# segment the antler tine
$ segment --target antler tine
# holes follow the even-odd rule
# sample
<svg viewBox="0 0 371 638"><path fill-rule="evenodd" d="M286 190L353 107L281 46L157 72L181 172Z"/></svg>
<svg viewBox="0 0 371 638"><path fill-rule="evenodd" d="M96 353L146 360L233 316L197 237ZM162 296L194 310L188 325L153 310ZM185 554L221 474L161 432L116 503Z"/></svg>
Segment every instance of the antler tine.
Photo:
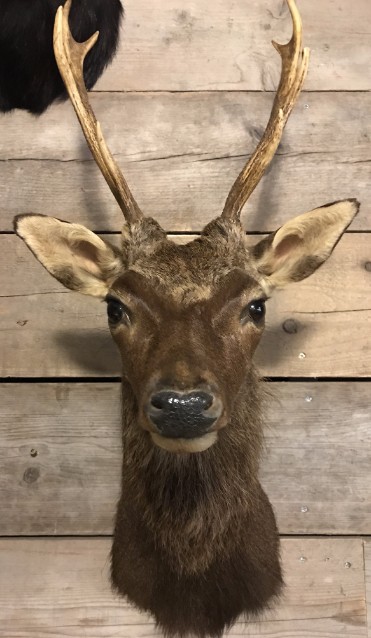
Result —
<svg viewBox="0 0 371 638"><path fill-rule="evenodd" d="M108 148L102 134L100 125L96 118L90 105L83 74L84 59L96 42L99 36L99 32L95 33L90 39L83 43L77 43L70 32L69 23L69 14L71 6L71 0L67 0L64 6L60 6L57 10L54 27L54 51L58 67L91 152L103 175L118 203L128 223L132 223L138 220L143 216L129 188L123 175Z"/></svg>
<svg viewBox="0 0 371 638"><path fill-rule="evenodd" d="M309 60L309 48L302 48L302 24L300 15L294 0L286 0L290 10L293 24L293 34L291 39L287 44L283 45L273 42L272 43L281 56L282 65L280 82L277 90L269 120L265 131L255 151L242 170L232 187L227 198L222 214L223 217L228 218L235 222L239 220L241 210L263 175L267 167L273 158L281 139L284 127L301 90L307 72Z"/></svg>

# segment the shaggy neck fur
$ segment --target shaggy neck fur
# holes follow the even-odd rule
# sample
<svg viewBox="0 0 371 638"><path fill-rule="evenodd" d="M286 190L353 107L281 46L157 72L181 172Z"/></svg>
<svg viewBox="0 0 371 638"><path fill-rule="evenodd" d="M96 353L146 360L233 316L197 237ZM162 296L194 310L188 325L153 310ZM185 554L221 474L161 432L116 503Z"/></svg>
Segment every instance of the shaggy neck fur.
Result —
<svg viewBox="0 0 371 638"><path fill-rule="evenodd" d="M253 369L249 374L236 400L230 422L226 428L220 431L217 442L204 452L192 454L173 454L154 446L148 434L137 425L135 399L129 384L123 383L123 457L122 504L136 512L155 537L155 542L168 557L169 562L176 571L182 573L195 573L206 569L217 553L227 553L231 527L235 532L242 519L241 515L253 507L257 481L257 474L262 444L261 409L262 384L258 380Z"/></svg>

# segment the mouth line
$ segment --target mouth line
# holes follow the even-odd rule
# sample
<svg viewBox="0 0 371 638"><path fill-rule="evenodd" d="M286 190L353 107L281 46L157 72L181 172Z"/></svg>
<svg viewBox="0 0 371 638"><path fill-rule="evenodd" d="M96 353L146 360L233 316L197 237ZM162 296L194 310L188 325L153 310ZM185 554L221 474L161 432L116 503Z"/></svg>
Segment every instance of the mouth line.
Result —
<svg viewBox="0 0 371 638"><path fill-rule="evenodd" d="M150 434L153 441L157 446L170 452L177 453L193 453L205 451L215 443L218 437L218 433L216 430L194 438L171 438L160 435L162 434L151 432Z"/></svg>
<svg viewBox="0 0 371 638"><path fill-rule="evenodd" d="M208 433L215 422L215 419L202 419L202 421L188 426L181 429L179 434L178 424L172 420L167 421L153 419L152 420L157 429L158 434L165 438L172 439L186 439L191 440L201 438Z"/></svg>
<svg viewBox="0 0 371 638"><path fill-rule="evenodd" d="M195 408L192 412L191 409L188 414L190 418L194 417L196 418L202 416L209 419L214 419L219 416L220 412L218 412L216 416L214 416L215 412L212 407L201 411ZM164 410L151 405L147 413L152 417L157 417L164 414L170 418L174 418L176 415L176 411L170 409Z"/></svg>

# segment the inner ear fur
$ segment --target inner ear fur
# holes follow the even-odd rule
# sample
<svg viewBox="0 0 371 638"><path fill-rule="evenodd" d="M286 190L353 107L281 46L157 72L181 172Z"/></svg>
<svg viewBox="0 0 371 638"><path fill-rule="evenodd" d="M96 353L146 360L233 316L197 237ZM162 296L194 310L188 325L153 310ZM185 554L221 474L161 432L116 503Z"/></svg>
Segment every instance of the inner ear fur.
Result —
<svg viewBox="0 0 371 638"><path fill-rule="evenodd" d="M309 276L329 257L340 238L358 212L360 206L356 199L349 199L328 204L301 215L288 222L277 231L260 241L252 250L252 257L259 272L266 276L272 287L281 287L293 281L299 281Z"/></svg>
<svg viewBox="0 0 371 638"><path fill-rule="evenodd" d="M75 223L70 223L51 217L40 215L22 215L15 218L14 223L16 234L23 239L28 247L48 272L68 288L85 294L101 298L106 296L111 282L117 277L122 270L123 265L120 251L83 226Z"/></svg>

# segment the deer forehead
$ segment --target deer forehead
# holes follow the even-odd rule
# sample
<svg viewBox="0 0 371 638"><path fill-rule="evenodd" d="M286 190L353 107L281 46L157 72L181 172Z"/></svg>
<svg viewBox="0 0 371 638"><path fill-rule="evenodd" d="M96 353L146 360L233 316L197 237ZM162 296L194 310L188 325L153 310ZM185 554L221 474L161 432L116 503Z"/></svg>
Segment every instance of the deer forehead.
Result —
<svg viewBox="0 0 371 638"><path fill-rule="evenodd" d="M176 244L166 238L151 249L135 250L135 258L129 261L127 270L113 283L112 290L120 296L128 294L159 306L169 304L184 308L198 302L212 300L218 307L228 302L229 298L245 297L255 293L261 295L264 291L264 280L253 266L244 242L237 251L234 242L212 242L206 237L202 236L184 245Z"/></svg>

